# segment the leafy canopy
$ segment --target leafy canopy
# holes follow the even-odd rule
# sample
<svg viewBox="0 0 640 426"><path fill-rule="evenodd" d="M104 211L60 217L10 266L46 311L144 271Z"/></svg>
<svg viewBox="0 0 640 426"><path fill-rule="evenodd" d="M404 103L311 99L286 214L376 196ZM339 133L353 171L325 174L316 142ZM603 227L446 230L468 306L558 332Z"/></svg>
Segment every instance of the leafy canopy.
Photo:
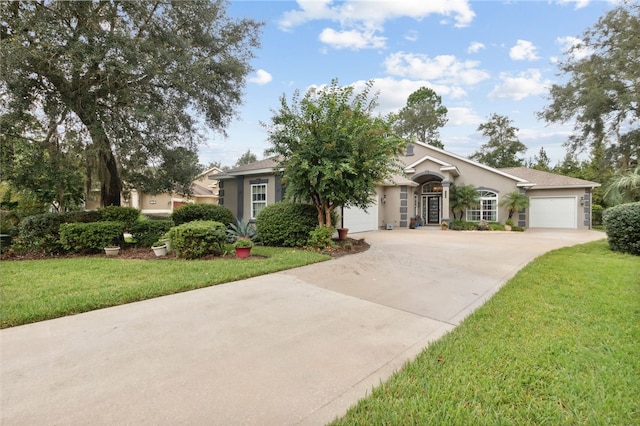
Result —
<svg viewBox="0 0 640 426"><path fill-rule="evenodd" d="M136 187L136 171L162 163L165 158L182 152L166 153L180 146L194 153L202 123L215 130L223 131L240 103L245 77L251 70L252 49L257 47L260 24L249 19L232 20L226 16L227 2L222 0L173 2L163 1L77 1L40 0L28 2L0 2L1 69L0 88L3 94L2 120L8 122L13 134L26 138L20 124L29 116L42 121L42 127L48 130L57 127L76 130L83 137L87 165L99 182L103 205L119 204L123 180Z"/></svg>
<svg viewBox="0 0 640 426"><path fill-rule="evenodd" d="M518 154L522 154L526 153L527 148L517 137L518 128L512 126L512 122L508 117L493 113L490 118L489 121L480 125L477 130L482 132L485 137L489 138L489 141L481 146L480 150L471 155L471 158L491 167L499 168L510 167L518 167L523 165L523 158L518 158Z"/></svg>
<svg viewBox="0 0 640 426"><path fill-rule="evenodd" d="M566 58L559 65L561 73L568 77L566 84L554 84L550 91L550 103L538 116L550 123L574 123L574 133L565 144L572 152L595 151L596 155L608 159L610 165L627 171L637 165L640 152L640 109L638 105L638 94L640 90L640 49L640 4L636 2L626 2L606 13L593 27L585 31L579 44L575 45L565 53Z"/></svg>
<svg viewBox="0 0 640 426"><path fill-rule="evenodd" d="M396 132L406 138L414 138L423 143L429 144L440 148L444 148L443 144L439 139L439 133L438 129L444 126L448 120L446 116L448 111L442 104L441 98L434 90L424 87L422 87L414 92L408 97L406 106L402 108L398 114L398 118L394 126Z"/></svg>
<svg viewBox="0 0 640 426"><path fill-rule="evenodd" d="M374 116L374 110L377 105L377 96L370 96L371 82L358 94L352 86L340 87L335 79L327 87L310 88L301 99L299 90L295 92L290 103L283 95L280 99L280 109L274 112L270 126L264 125L269 134L269 140L274 146L267 151L278 156L289 198L312 203L318 212L318 224L331 227L331 213L340 206L355 206L363 208L371 204L375 195L375 185L389 179L393 173L401 170L396 158L406 146L406 142L392 132L393 119L389 117Z"/></svg>

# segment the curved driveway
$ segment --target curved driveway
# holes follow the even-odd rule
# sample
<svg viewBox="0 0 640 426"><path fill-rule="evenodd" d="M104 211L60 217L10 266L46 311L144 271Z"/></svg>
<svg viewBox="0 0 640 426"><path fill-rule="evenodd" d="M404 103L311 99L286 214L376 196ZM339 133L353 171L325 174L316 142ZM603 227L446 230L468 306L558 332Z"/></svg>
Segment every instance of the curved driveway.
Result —
<svg viewBox="0 0 640 426"><path fill-rule="evenodd" d="M384 231L361 234L372 246L367 252L301 268L237 282L0 331L0 425L97 425L130 424L285 425L290 424L321 425L335 418L431 342L456 326L531 259L552 249L604 238L602 233L591 231L462 232L419 229Z"/></svg>

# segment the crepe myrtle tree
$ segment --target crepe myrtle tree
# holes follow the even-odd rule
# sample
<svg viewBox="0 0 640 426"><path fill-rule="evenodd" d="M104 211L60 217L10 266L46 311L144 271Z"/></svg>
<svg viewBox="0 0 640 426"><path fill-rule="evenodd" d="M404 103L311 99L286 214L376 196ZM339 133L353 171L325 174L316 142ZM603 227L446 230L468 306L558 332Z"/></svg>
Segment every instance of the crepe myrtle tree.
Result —
<svg viewBox="0 0 640 426"><path fill-rule="evenodd" d="M68 130L71 126L84 136L86 161L100 182L101 205L119 205L125 174L128 182L137 169L148 166L174 148L182 147L194 153L203 126L222 133L235 114L235 108L240 104L245 78L251 70L250 62L259 43L258 34L262 24L250 19L232 19L225 14L229 2L222 0L200 1L76 1L37 0L30 1L0 2L0 91L2 99L0 120L16 128L13 134L20 134L20 116L29 115L46 123L62 123Z"/></svg>
<svg viewBox="0 0 640 426"><path fill-rule="evenodd" d="M280 108L273 113L270 125L263 123L273 146L267 152L278 156L284 183L287 188L287 197L294 200L313 203L318 213L318 225L332 226L332 213L341 206L351 206L365 208L373 203L376 184L384 181L401 169L396 157L406 146L406 142L392 132L394 116L385 117L374 114L377 103L377 95L371 95L372 82L368 82L363 90L357 94L352 86L341 87L335 78L330 85L310 89L301 97L300 92L296 90L289 102L283 94L280 99Z"/></svg>

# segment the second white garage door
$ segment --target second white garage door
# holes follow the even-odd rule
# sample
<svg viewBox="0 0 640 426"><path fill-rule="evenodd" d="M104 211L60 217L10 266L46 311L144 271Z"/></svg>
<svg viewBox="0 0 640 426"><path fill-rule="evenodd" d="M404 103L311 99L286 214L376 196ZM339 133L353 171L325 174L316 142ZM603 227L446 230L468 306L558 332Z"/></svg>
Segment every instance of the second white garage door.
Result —
<svg viewBox="0 0 640 426"><path fill-rule="evenodd" d="M349 233L365 232L370 231L377 230L378 214L377 216L378 208L377 204L370 206L366 209L360 209L355 207L343 208L343 226L349 229Z"/></svg>
<svg viewBox="0 0 640 426"><path fill-rule="evenodd" d="M576 197L530 197L529 216L529 228L566 228L577 229L577 201Z"/></svg>

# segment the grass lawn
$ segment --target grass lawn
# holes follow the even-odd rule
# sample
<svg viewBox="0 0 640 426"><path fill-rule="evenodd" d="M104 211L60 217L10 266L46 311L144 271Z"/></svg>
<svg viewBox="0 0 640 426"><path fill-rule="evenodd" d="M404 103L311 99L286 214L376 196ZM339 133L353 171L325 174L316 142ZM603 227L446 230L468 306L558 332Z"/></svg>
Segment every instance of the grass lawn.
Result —
<svg viewBox="0 0 640 426"><path fill-rule="evenodd" d="M329 259L329 256L303 250L257 246L252 249L252 255L266 257L245 259L186 260L170 259L159 261L131 260L114 258L94 257L0 262L0 271L2 278L0 284L0 327L5 328L59 317L219 284L297 267Z"/></svg>
<svg viewBox="0 0 640 426"><path fill-rule="evenodd" d="M524 268L488 302L451 332L425 349L416 359L375 389L333 425L625 425L640 424L640 257L610 252L605 240L557 250L542 256Z"/></svg>

